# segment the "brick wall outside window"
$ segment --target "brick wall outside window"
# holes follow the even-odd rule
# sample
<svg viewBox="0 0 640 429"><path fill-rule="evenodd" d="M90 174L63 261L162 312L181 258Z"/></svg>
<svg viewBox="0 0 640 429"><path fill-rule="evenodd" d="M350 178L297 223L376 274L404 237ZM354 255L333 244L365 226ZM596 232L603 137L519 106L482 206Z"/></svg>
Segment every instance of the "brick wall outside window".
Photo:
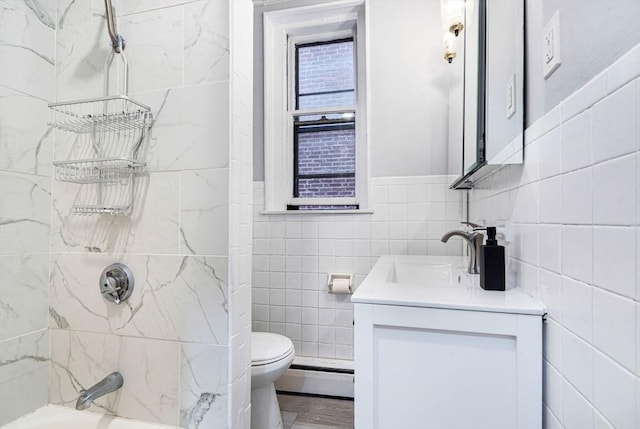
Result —
<svg viewBox="0 0 640 429"><path fill-rule="evenodd" d="M300 174L327 173L340 173L353 172L355 169L355 155L354 134L354 130L341 130L316 133L305 133L300 135L298 140L299 144L298 152L299 158L298 164Z"/></svg>
<svg viewBox="0 0 640 429"><path fill-rule="evenodd" d="M305 47L300 47L298 51L298 85L300 94L348 89L354 88L353 57L353 42L342 42L323 45L317 45Z"/></svg>

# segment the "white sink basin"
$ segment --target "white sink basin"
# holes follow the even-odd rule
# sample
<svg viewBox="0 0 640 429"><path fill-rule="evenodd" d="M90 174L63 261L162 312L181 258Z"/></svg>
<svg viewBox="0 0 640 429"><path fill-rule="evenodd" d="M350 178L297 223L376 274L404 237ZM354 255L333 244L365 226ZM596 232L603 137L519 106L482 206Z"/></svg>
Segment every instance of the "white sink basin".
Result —
<svg viewBox="0 0 640 429"><path fill-rule="evenodd" d="M504 291L486 291L479 286L479 275L467 274L468 261L466 257L386 255L379 259L365 279L352 296L352 302L360 303L468 310L523 314L544 314L545 307L517 288Z"/></svg>
<svg viewBox="0 0 640 429"><path fill-rule="evenodd" d="M398 260L393 260L387 276L387 282L428 287L452 285L452 279L453 269L451 263L443 263L424 261Z"/></svg>

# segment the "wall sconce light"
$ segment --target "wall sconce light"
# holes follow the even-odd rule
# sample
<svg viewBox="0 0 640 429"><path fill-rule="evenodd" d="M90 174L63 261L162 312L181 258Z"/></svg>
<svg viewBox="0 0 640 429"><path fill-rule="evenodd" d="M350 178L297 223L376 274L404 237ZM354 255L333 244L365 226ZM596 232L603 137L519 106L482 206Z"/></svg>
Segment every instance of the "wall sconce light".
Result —
<svg viewBox="0 0 640 429"><path fill-rule="evenodd" d="M456 38L464 27L465 15L465 0L441 0L441 17L444 31L452 33Z"/></svg>
<svg viewBox="0 0 640 429"><path fill-rule="evenodd" d="M451 64L453 60L456 56L456 38L453 33L449 32L445 32L443 36L444 48L444 59Z"/></svg>
<svg viewBox="0 0 640 429"><path fill-rule="evenodd" d="M467 15L472 15L475 0L441 0L441 17L444 33L443 39L444 45L444 59L450 64L456 56L456 39L467 23L471 23L471 17L467 22Z"/></svg>

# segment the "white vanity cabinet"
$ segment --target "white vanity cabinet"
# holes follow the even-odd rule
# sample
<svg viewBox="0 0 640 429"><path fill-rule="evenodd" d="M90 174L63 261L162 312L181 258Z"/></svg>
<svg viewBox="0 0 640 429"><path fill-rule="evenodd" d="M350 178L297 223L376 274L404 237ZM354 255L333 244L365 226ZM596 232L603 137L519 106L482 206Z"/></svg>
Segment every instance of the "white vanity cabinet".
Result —
<svg viewBox="0 0 640 429"><path fill-rule="evenodd" d="M462 285L459 275L450 276L456 284L429 287L389 282L389 265L380 270L374 269L353 297L355 322L355 429L542 429L542 316L545 308L518 291L497 292L483 290L472 284ZM376 266L388 264L384 256Z"/></svg>

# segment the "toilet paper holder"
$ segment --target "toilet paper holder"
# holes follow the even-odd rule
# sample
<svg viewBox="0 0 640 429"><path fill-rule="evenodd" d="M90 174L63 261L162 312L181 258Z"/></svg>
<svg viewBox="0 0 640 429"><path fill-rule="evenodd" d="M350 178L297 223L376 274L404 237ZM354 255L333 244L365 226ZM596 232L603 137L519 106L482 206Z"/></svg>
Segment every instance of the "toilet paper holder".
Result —
<svg viewBox="0 0 640 429"><path fill-rule="evenodd" d="M349 294L353 293L353 274L345 273L329 273L328 276L327 285L329 293L338 294Z"/></svg>

